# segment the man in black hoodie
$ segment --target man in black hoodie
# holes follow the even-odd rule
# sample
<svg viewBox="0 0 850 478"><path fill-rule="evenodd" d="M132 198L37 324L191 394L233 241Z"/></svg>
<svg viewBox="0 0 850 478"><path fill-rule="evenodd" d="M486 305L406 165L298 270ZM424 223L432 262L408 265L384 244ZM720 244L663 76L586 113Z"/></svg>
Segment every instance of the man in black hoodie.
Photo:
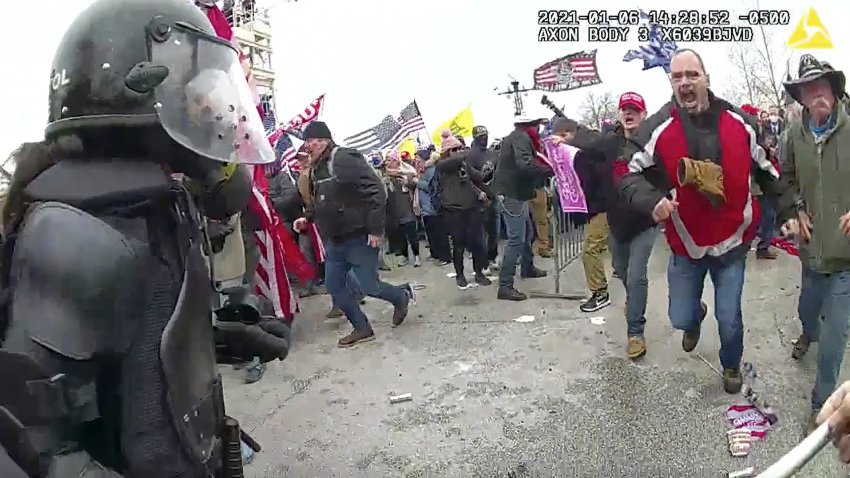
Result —
<svg viewBox="0 0 850 478"><path fill-rule="evenodd" d="M436 164L436 172L439 176L440 213L444 218L452 243L452 257L456 275L456 283L461 290L467 289L468 283L464 273L464 253L467 248L472 252L475 282L481 285L490 285L491 281L485 276L483 269L488 265L483 242L483 208L493 195L487 193L490 189L483 183L482 174L468 163L462 144L454 136L443 136L441 155Z"/></svg>
<svg viewBox="0 0 850 478"><path fill-rule="evenodd" d="M339 347L349 347L359 343L374 340L374 333L368 319L361 309L348 283L348 271L354 271L362 289L367 295L385 300L393 304L394 310L392 321L394 326L400 325L405 319L414 297L413 288L408 284L394 286L381 281L378 274L378 254L385 225L387 193L377 173L356 150L337 146L333 141L330 130L324 122L316 121L305 127L304 138L312 164L309 182L310 200L305 200L308 206L306 216L295 220L294 227L298 232L305 231L309 221L316 220L326 239L326 287L353 326L354 331L339 340Z"/></svg>
<svg viewBox="0 0 850 478"><path fill-rule="evenodd" d="M630 205L621 200L614 186L615 177L625 174L628 170L628 160L623 154L638 146L633 141L640 125L646 117L646 108L644 99L636 93L626 92L619 99L619 127L596 142L585 146L593 154L579 154L576 158L576 168L580 175L584 192L604 200L610 232L608 242L614 269L626 289L627 354L633 360L646 354L644 334L646 320L645 313L648 295L647 266L657 235L657 226L651 215L633 211Z"/></svg>
<svg viewBox="0 0 850 478"><path fill-rule="evenodd" d="M474 127L472 131L473 139L471 146L466 155L467 164L478 171L482 177L482 181L486 184L490 184L493 178L498 157L498 151L488 147L489 134L486 126L480 125ZM496 201L491 201L484 209L484 230L488 263L495 263L498 253L498 245L500 237L500 218Z"/></svg>

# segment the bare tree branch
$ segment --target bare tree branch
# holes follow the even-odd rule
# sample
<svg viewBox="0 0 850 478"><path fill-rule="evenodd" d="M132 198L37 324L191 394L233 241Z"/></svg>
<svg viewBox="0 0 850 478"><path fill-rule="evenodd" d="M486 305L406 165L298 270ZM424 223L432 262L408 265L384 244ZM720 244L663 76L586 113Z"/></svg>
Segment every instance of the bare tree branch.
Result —
<svg viewBox="0 0 850 478"><path fill-rule="evenodd" d="M586 126L599 128L603 120L609 119L614 121L617 117L617 108L614 96L611 92L606 92L596 95L592 92L588 92L579 110L580 118L580 122Z"/></svg>
<svg viewBox="0 0 850 478"><path fill-rule="evenodd" d="M779 52L773 46L773 39L769 32L763 27L758 27L755 34L761 38L751 43L740 42L732 45L728 57L735 71L726 95L728 100L740 103L746 102L763 108L773 105L780 105L782 101L782 74L777 72ZM759 9L759 0L755 0L755 9Z"/></svg>

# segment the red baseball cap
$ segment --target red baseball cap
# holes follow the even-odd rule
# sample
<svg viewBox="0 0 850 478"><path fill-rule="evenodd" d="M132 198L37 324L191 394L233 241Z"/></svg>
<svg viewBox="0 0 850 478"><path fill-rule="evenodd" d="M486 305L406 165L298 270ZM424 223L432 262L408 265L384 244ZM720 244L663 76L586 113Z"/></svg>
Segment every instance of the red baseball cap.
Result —
<svg viewBox="0 0 850 478"><path fill-rule="evenodd" d="M646 111L646 107L645 102L642 96L634 92L627 92L620 95L618 109L622 109L627 106L631 106L641 112Z"/></svg>

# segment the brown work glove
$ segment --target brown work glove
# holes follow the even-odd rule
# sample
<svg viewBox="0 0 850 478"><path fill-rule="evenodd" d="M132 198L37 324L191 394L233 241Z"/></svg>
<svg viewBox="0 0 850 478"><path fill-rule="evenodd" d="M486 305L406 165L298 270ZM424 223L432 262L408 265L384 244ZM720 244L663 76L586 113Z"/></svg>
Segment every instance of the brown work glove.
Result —
<svg viewBox="0 0 850 478"><path fill-rule="evenodd" d="M677 176L678 182L680 187L690 186L694 187L709 200L714 207L719 207L725 204L726 200L724 192L722 167L708 160L697 160L690 158L684 157L679 160L677 171Z"/></svg>

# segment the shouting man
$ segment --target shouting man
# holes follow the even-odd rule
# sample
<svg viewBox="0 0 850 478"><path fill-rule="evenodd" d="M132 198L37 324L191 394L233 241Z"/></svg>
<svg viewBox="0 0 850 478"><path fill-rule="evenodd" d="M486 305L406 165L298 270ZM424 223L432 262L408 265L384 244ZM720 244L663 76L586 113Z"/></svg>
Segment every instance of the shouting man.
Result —
<svg viewBox="0 0 850 478"><path fill-rule="evenodd" d="M723 369L723 384L727 393L738 393L742 385L740 366L743 350L742 292L744 281L746 256L760 220L760 211L751 191L750 182L753 177L766 194L771 194L779 172L768 159L758 134L758 125L749 115L714 95L709 88L709 78L700 55L691 49L681 49L672 57L670 78L674 99L643 123L638 135L642 148L631 156L628 173L617 183L622 194L636 212L652 215L656 222L665 223L665 235L672 251L668 268L669 314L673 327L683 331L682 347L687 352L694 350L699 341L702 323L707 311L701 302L705 277L710 274L715 290L715 311L721 343L719 356ZM650 173L653 168L660 168L673 188Z"/></svg>

